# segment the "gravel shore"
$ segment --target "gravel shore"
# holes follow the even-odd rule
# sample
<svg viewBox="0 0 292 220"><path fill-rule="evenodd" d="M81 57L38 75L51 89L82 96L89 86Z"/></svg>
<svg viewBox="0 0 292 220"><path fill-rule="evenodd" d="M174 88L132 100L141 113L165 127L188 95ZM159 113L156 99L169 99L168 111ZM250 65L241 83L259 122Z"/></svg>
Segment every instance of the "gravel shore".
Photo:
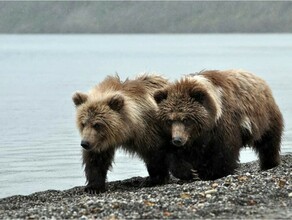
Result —
<svg viewBox="0 0 292 220"><path fill-rule="evenodd" d="M84 187L77 187L63 191L50 190L42 192L35 193L28 196L14 196L5 198L0 200L0 219L66 219L70 218L77 219L123 219L127 218L150 219L159 219L168 218L173 219L182 218L186 219L195 218L200 218L261 219L292 219L292 188L291 184L292 168L292 154L282 156L282 162L280 166L267 171L259 171L258 161L242 164L235 175L232 175L212 181L197 181L189 183L184 183L172 178L170 183L166 185L155 187L142 188L137 186L145 179L141 177L137 177L121 181L117 181L108 183L108 191L97 195L88 195L83 192Z"/></svg>

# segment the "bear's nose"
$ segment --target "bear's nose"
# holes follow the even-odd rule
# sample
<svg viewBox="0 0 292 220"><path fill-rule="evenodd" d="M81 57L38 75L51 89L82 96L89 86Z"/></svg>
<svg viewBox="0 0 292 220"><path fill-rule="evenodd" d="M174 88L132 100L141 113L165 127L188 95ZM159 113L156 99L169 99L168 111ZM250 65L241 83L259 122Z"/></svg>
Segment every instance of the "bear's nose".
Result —
<svg viewBox="0 0 292 220"><path fill-rule="evenodd" d="M181 137L173 137L172 139L172 143L177 146L182 146L183 144L182 145L182 141Z"/></svg>
<svg viewBox="0 0 292 220"><path fill-rule="evenodd" d="M84 149L88 150L90 146L89 142L84 140L81 141L81 145Z"/></svg>

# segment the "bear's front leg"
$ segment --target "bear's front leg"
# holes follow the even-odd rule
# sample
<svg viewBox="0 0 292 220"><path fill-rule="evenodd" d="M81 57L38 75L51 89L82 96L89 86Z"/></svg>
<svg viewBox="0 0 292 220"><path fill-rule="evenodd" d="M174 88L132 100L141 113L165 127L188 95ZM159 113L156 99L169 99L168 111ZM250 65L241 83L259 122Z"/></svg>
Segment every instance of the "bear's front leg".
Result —
<svg viewBox="0 0 292 220"><path fill-rule="evenodd" d="M199 176L202 180L213 180L229 175L234 174L235 170L238 166L239 150L239 144L237 147L236 143L231 144L231 147L223 142L220 143L220 139L214 139L214 141L210 142L208 146L205 147L205 151L201 153L200 158L197 169L198 170Z"/></svg>
<svg viewBox="0 0 292 220"><path fill-rule="evenodd" d="M170 171L173 176L181 180L188 181L198 180L199 179L198 174L194 167L191 163L186 160L187 158L187 156L183 154L177 150L178 151L169 152L167 156L170 166Z"/></svg>
<svg viewBox="0 0 292 220"><path fill-rule="evenodd" d="M147 183L144 183L145 186L153 186L157 185L166 184L169 180L169 165L166 156L166 151L163 149L162 149L151 152L146 156L145 161L149 175L149 179Z"/></svg>
<svg viewBox="0 0 292 220"><path fill-rule="evenodd" d="M109 150L104 152L98 153L91 151L89 151L83 150L83 163L85 167L85 173L87 181L87 184L85 188L85 192L92 194L98 193L106 191L106 189L105 185L107 173L111 166L114 156L114 150Z"/></svg>

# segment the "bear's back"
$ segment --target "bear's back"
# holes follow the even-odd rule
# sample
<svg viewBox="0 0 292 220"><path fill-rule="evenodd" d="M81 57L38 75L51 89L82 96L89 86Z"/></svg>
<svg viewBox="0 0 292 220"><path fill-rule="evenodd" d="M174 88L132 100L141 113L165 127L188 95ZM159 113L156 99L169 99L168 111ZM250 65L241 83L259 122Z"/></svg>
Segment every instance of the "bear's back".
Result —
<svg viewBox="0 0 292 220"><path fill-rule="evenodd" d="M259 77L247 72L239 70L228 70L226 71L207 71L200 73L219 88L222 94L222 106L224 114L229 116L236 115L241 118L236 118L236 120L249 129L253 134L256 140L258 139L264 131L261 129L268 128L272 122L272 117L281 117L279 109L273 97L271 89L265 81Z"/></svg>
<svg viewBox="0 0 292 220"><path fill-rule="evenodd" d="M167 85L167 80L164 78L158 75L155 75L145 74L143 75L142 75L133 80L128 80L127 78L123 84L123 90L131 94L142 95L148 94L152 96L154 94L155 90L160 89Z"/></svg>
<svg viewBox="0 0 292 220"><path fill-rule="evenodd" d="M160 89L164 87L168 84L168 81L164 78L158 75L152 74L145 74L133 79L126 79L125 81L121 81L118 75L114 76L108 76L99 84L94 87L90 92L91 93L108 93L109 91L114 92L120 92L128 96L142 98L149 95L152 96L157 89Z"/></svg>

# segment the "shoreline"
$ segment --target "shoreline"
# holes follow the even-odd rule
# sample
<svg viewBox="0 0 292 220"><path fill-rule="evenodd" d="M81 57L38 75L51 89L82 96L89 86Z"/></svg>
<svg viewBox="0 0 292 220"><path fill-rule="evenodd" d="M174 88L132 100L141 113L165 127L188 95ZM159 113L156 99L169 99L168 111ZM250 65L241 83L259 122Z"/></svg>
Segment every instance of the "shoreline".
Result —
<svg viewBox="0 0 292 220"><path fill-rule="evenodd" d="M80 219L119 219L132 218L145 219L149 218L153 219L170 218L223 218L242 219L275 218L292 219L292 187L291 183L292 169L292 154L281 155L282 161L280 165L272 169L265 171L259 171L258 161L249 162L241 164L235 175L231 175L212 181L197 181L186 183L172 178L169 184L153 187L139 187L139 184L146 178L136 177L120 181L108 182L108 190L104 193L93 195L89 195L83 192L84 186L79 186L66 190L61 191L57 190L50 190L34 193L27 196L16 195L0 199L0 218L3 219L54 219L65 219L69 218Z"/></svg>

